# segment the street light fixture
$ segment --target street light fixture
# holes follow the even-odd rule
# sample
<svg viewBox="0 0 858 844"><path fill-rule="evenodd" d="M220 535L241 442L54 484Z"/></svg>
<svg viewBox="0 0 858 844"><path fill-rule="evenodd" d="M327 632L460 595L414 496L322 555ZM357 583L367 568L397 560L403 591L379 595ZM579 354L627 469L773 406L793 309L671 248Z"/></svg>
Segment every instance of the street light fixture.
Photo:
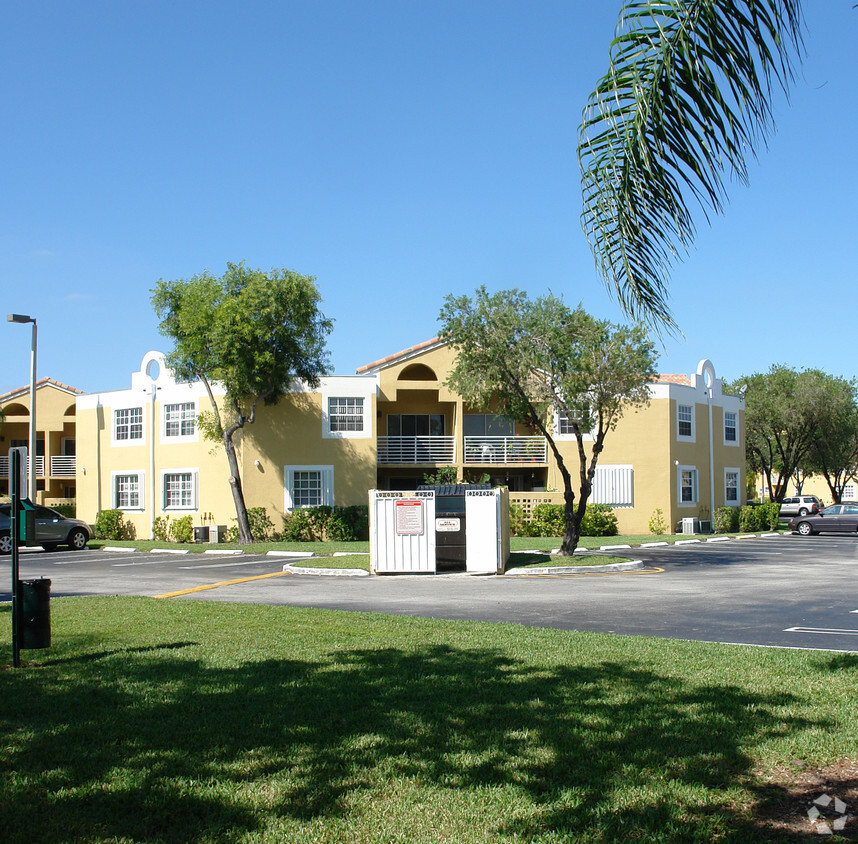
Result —
<svg viewBox="0 0 858 844"><path fill-rule="evenodd" d="M29 500L34 503L36 499L36 375L37 349L37 326L35 317L19 314L7 314L7 321L15 323L32 324L30 382L30 413L28 458Z"/></svg>

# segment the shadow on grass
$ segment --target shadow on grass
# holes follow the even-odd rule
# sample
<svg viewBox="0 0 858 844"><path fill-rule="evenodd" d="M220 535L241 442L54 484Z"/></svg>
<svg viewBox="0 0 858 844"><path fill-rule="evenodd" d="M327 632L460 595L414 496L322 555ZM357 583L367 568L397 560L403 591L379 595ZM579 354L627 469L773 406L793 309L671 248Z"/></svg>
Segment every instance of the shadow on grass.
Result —
<svg viewBox="0 0 858 844"><path fill-rule="evenodd" d="M91 662L119 655L143 654L166 650L175 650L190 647L199 646L198 642L184 641L148 646L117 648L55 659L50 659L40 662L40 666L46 667L67 664Z"/></svg>
<svg viewBox="0 0 858 844"><path fill-rule="evenodd" d="M538 563L551 564L554 559L549 553L543 553L511 552L505 567L506 571L516 568L524 567ZM570 556L568 564L572 565L572 559Z"/></svg>
<svg viewBox="0 0 858 844"><path fill-rule="evenodd" d="M749 774L750 763L744 748L809 724L786 716L779 710L793 701L787 694L758 694L730 685L692 686L632 662L605 662L592 666L535 667L490 647L464 648L438 645L354 650L328 655L319 663L290 659L256 661L229 668L193 659L190 641L102 653L90 659L56 660L35 671L5 674L0 712L0 830L13 831L6 841L100 841L171 842L253 840L281 840L270 829L316 832L300 840L337 840L319 827L347 816L365 798L387 804L401 791L480 795L499 789L504 808L494 816L489 839L627 841L763 840L731 807L725 795ZM363 840L408 840L400 834L364 835Z"/></svg>

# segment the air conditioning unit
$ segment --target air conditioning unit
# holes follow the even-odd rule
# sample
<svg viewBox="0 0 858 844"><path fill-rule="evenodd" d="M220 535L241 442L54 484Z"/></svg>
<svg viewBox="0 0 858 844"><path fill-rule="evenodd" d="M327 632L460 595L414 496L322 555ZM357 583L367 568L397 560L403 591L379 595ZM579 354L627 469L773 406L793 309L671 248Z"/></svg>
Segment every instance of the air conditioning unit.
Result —
<svg viewBox="0 0 858 844"><path fill-rule="evenodd" d="M689 517L690 518L683 518L681 521L682 534L689 535L700 533L700 523L698 519Z"/></svg>
<svg viewBox="0 0 858 844"><path fill-rule="evenodd" d="M699 525L700 533L705 534L712 534L712 520L700 520Z"/></svg>

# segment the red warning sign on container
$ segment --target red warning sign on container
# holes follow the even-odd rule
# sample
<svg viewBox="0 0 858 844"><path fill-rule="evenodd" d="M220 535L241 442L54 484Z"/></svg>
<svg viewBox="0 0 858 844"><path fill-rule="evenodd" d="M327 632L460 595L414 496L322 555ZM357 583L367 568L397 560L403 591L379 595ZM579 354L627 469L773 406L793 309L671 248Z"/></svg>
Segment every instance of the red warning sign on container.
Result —
<svg viewBox="0 0 858 844"><path fill-rule="evenodd" d="M400 499L395 502L395 530L397 535L421 535L424 530L424 501L417 499Z"/></svg>

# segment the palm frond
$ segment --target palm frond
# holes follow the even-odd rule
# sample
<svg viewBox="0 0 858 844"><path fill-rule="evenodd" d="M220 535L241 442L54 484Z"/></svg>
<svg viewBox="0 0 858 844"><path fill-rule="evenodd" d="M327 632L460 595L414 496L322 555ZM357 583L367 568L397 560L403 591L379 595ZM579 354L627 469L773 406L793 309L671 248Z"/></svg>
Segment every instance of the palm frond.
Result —
<svg viewBox="0 0 858 844"><path fill-rule="evenodd" d="M582 172L583 211L582 224L602 276L628 315L659 329L676 327L667 304L669 268L692 245L696 226L688 203L693 197L707 219L710 211L721 213L725 197L724 173L747 183L747 160L773 129L771 103L776 86L787 92L803 48L801 0L626 0L611 49L611 68L587 101L579 131L578 157Z"/></svg>

